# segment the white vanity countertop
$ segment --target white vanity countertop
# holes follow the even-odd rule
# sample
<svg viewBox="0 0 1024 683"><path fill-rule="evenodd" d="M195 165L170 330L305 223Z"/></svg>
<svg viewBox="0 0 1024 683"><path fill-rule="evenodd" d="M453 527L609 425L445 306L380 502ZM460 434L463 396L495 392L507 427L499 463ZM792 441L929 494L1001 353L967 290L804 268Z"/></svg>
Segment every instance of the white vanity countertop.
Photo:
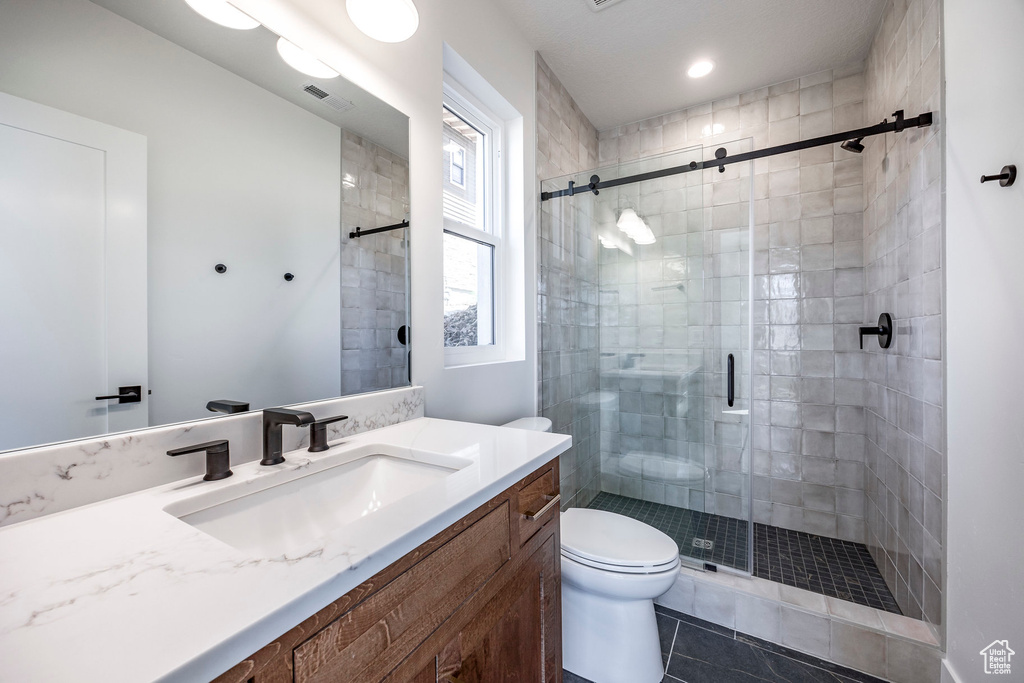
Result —
<svg viewBox="0 0 1024 683"><path fill-rule="evenodd" d="M260 467L257 460L234 468L234 476L216 483L193 478L17 524L0 529L0 681L202 681L216 677L570 447L569 436L423 418L344 438L324 453L291 452L282 465ZM471 463L437 483L364 517L308 547L271 558L254 557L204 533L164 511L195 496L247 481L257 488L262 477L291 470L296 476L370 443L460 458Z"/></svg>

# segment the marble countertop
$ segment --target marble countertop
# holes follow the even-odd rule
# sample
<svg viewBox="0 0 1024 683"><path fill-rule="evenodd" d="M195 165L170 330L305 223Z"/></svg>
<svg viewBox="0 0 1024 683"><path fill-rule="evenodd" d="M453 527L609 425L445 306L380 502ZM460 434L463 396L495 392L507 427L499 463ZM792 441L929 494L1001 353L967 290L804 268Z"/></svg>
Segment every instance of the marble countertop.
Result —
<svg viewBox="0 0 1024 683"><path fill-rule="evenodd" d="M0 538L0 681L201 681L215 677L367 579L568 448L572 440L568 436L433 419L421 418L344 438L325 452L292 451L281 466L261 467L255 461L234 468L234 476L215 483L192 478L2 528ZM267 477L296 479L371 444L382 444L403 452L453 456L469 464L437 483L366 516L305 547L263 558L237 549L202 532L165 511L239 482L256 490Z"/></svg>

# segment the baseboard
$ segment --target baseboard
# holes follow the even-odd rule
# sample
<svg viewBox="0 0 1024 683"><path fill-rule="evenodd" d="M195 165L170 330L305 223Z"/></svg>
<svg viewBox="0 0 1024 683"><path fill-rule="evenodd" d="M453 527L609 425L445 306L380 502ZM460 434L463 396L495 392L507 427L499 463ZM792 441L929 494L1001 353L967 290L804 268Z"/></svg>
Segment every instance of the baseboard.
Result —
<svg viewBox="0 0 1024 683"><path fill-rule="evenodd" d="M941 674L940 683L961 683L960 679L954 672L947 658L943 658L941 661Z"/></svg>

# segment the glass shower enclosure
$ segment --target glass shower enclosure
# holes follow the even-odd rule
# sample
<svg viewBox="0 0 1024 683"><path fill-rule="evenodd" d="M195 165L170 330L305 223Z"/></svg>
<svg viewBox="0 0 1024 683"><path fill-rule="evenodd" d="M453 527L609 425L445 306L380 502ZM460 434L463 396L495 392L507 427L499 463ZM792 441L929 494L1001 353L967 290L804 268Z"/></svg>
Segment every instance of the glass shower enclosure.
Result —
<svg viewBox="0 0 1024 683"><path fill-rule="evenodd" d="M739 163L719 169L700 169L589 191L587 185L698 163L714 156L714 150L697 147L542 182L542 192L558 192L574 184L575 194L542 201L539 259L540 391L542 414L553 420L555 431L573 435L574 447L562 461L562 498L571 507L593 507L633 517L664 531L678 543L680 555L695 566L709 564L749 573L752 564L750 399L751 395L752 185L751 163ZM729 155L750 150L750 139L725 144Z"/></svg>

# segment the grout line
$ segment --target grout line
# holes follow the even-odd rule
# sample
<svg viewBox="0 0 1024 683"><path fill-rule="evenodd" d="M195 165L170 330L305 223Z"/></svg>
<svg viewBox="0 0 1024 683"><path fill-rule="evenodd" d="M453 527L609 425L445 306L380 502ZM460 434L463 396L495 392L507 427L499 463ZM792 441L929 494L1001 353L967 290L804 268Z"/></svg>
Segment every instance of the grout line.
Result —
<svg viewBox="0 0 1024 683"><path fill-rule="evenodd" d="M663 615L676 621L672 639L668 652L668 656L664 662L665 674L667 677L668 668L674 653L674 645L678 636L679 627L680 621L666 615Z"/></svg>

